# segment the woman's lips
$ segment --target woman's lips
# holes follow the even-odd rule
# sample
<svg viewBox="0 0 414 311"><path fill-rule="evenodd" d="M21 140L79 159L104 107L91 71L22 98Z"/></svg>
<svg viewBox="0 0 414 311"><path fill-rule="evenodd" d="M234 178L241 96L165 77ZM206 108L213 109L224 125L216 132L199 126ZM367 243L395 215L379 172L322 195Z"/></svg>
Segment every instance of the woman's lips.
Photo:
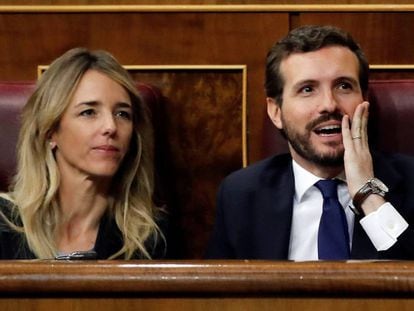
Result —
<svg viewBox="0 0 414 311"><path fill-rule="evenodd" d="M119 148L116 147L112 145L101 145L99 146L93 148L93 149L98 151L107 152L119 152Z"/></svg>

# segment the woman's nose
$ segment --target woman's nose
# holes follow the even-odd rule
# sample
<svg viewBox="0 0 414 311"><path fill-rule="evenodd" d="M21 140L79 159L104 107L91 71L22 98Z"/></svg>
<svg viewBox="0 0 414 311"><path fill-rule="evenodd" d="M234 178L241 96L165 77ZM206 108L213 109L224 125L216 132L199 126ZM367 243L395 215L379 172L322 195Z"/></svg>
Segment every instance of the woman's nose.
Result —
<svg viewBox="0 0 414 311"><path fill-rule="evenodd" d="M112 114L110 115L106 115L104 118L102 127L104 136L105 135L109 135L109 136L113 135L116 131L117 128L114 116Z"/></svg>

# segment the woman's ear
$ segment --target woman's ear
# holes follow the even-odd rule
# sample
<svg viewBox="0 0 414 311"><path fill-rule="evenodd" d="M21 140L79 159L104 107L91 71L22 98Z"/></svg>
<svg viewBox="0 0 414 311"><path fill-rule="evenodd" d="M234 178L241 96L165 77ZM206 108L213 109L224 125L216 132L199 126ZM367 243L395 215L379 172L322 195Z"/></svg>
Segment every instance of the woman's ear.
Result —
<svg viewBox="0 0 414 311"><path fill-rule="evenodd" d="M55 141L51 140L49 140L49 146L51 150L54 150L55 149L57 145Z"/></svg>
<svg viewBox="0 0 414 311"><path fill-rule="evenodd" d="M283 129L283 124L281 116L281 106L272 98L268 97L266 98L267 106L267 112L269 116L269 117L275 126L279 129Z"/></svg>
<svg viewBox="0 0 414 311"><path fill-rule="evenodd" d="M56 138L55 135L56 137L56 132L52 131L49 131L47 135L48 142L49 144L49 148L53 151L57 146Z"/></svg>

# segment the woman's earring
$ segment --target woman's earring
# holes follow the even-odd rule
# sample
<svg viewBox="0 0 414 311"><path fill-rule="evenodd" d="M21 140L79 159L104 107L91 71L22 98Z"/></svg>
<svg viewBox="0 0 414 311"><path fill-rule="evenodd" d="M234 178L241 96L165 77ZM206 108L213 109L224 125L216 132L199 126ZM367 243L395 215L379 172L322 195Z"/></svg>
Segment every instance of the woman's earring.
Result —
<svg viewBox="0 0 414 311"><path fill-rule="evenodd" d="M56 142L52 141L49 141L49 146L51 150L54 150L55 149L57 145Z"/></svg>

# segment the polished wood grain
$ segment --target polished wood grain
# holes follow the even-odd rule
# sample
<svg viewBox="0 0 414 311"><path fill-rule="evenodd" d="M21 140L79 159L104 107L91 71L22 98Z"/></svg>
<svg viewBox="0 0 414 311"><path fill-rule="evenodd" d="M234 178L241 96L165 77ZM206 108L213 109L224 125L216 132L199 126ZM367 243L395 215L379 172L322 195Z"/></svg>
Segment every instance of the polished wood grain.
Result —
<svg viewBox="0 0 414 311"><path fill-rule="evenodd" d="M256 138L261 136L262 126L254 120L262 119L265 100L263 91L264 57L275 40L289 29L289 14L237 13L93 13L14 13L0 14L0 80L35 80L37 76L37 66L47 64L70 48L77 46L109 50L123 65L241 65L247 68L247 91L242 89L240 75L236 72L230 79L231 73L224 75L212 72L210 76L193 72L189 70L181 75L173 75L169 69L135 77L159 86L170 102L164 109L170 155L167 163L172 164L165 173L170 181L166 188L171 190L173 198L169 205L172 219L172 237L183 237L169 244L173 258L202 258L214 219L216 190L222 178L231 172L242 167L242 97L246 96L248 104L247 113L248 120L249 158L255 151ZM260 40L251 40L260 34Z"/></svg>
<svg viewBox="0 0 414 311"><path fill-rule="evenodd" d="M84 46L94 49L106 49L115 55L123 64L140 65L178 65L182 64L195 65L227 65L231 64L246 65L248 74L248 90L247 95L248 109L247 113L253 126L249 126L249 134L251 145L248 156L253 161L257 160L258 154L255 143L256 139L261 136L262 127L253 121L262 118L265 100L263 91L264 59L268 50L275 40L288 31L289 25L289 15L281 13L266 14L260 13L103 13L78 13L74 14L64 13L20 13L0 14L0 69L0 80L32 80L37 78L36 65L46 65L69 48L77 46ZM261 40L253 40L259 35ZM187 94L189 99L193 95Z"/></svg>
<svg viewBox="0 0 414 311"><path fill-rule="evenodd" d="M331 5L347 5L354 4L367 5L390 4L391 0L331 0L327 2L326 0L295 0L294 2L290 0L3 0L2 5L196 5L223 5L246 5L244 6L254 5L320 5L324 7ZM414 3L414 0L397 0L392 1L392 5L404 5Z"/></svg>
<svg viewBox="0 0 414 311"><path fill-rule="evenodd" d="M211 67L194 67L190 68L129 70L135 80L151 84L162 90L167 100L157 112L158 123L155 127L162 131L162 141L156 143L163 145L157 160L162 164L161 179L166 184L165 188L170 216L170 224L168 246L170 257L181 258L195 253L199 257L203 256L210 233L199 228L211 228L215 216L214 209L217 186L228 173L242 167L242 112L243 98L246 94L243 88L244 68L231 69L225 66ZM197 233L197 238L189 238Z"/></svg>
<svg viewBox="0 0 414 311"><path fill-rule="evenodd" d="M375 299L371 298L342 298L332 297L328 298L276 297L264 297L248 298L237 296L235 297L193 297L189 298L185 297L172 298L168 297L147 298L103 298L89 297L73 299L45 298L42 297L34 299L20 298L6 298L0 299L0 307L2 311L44 311L55 310L64 311L83 310L88 311L92 310L107 311L113 310L132 311L140 310L169 311L173 310L194 311L222 310L227 311L233 310L236 311L272 311L276 310L303 311L322 311L326 310L345 311L383 311L398 310L409 311L413 309L414 305L414 300L409 298L379 298Z"/></svg>
<svg viewBox="0 0 414 311"><path fill-rule="evenodd" d="M367 56L370 64L412 64L414 52L414 40L412 40L412 34L411 30L414 26L414 13L410 12L394 13L366 13L362 14L348 13L307 13L303 12L298 15L296 25L319 24L331 24L342 28L351 33L355 40L361 45Z"/></svg>
<svg viewBox="0 0 414 311"><path fill-rule="evenodd" d="M175 240L171 245L174 258L202 258L214 219L216 190L222 178L231 172L242 167L242 135L239 131L241 119L240 96L246 96L247 135L247 165L263 158L266 153L262 146L263 136L275 133L268 130L264 90L264 67L266 53L273 43L294 27L306 24L333 24L350 31L365 50L371 64L392 65L414 64L414 41L411 36L414 25L414 10L405 5L414 1L398 1L396 6L390 6L375 10L370 7L337 7L322 6L324 1L295 1L295 4L319 5L321 12L317 7L283 6L253 7L262 4L268 5L287 4L292 5L291 1L217 1L209 0L191 1L192 4L246 4L242 7L232 8L215 7L210 12L207 6L190 9L171 5L191 3L185 0L116 1L117 4L160 4L165 5L142 10L137 6L118 13L115 5L105 11L93 12L94 8L68 12L60 5L71 4L114 4L115 1L59 0L42 1L8 0L1 4L42 4L59 5L58 10L47 13L31 5L32 12L20 11L16 5L13 11L0 11L0 80L35 80L37 76L37 65L46 65L69 48L83 46L93 49L105 49L111 52L125 65L242 65L247 67L247 89L240 95L240 83L236 87L228 81L241 81L224 75L217 75L209 80L188 73L185 81L167 70L135 77L158 85L171 103L163 110L165 122L168 126L165 157L170 157L166 163L171 164L165 172L173 198L170 202L173 233ZM373 70L373 78L414 78L413 70ZM387 1L332 0L331 4L387 4ZM194 82L201 78L201 86L208 91L204 97ZM275 134L275 139L282 139Z"/></svg>
<svg viewBox="0 0 414 311"><path fill-rule="evenodd" d="M39 261L4 261L0 266L0 310L136 310L141 307L150 310L273 310L280 308L287 310L400 310L410 310L414 305L414 264L410 262L307 262L302 263L259 261L104 261L72 262Z"/></svg>
<svg viewBox="0 0 414 311"><path fill-rule="evenodd" d="M414 294L414 263L409 261L372 262L368 261L328 262L238 261L231 260L227 261L94 261L77 262L41 261L2 261L0 267L0 292L23 296L36 293L48 296L62 293L69 296L76 296L88 293L111 295L144 294L180 295L187 293L218 295L231 295L235 294L247 296L267 295L324 296L336 295L344 297L380 297L384 295L403 296Z"/></svg>

